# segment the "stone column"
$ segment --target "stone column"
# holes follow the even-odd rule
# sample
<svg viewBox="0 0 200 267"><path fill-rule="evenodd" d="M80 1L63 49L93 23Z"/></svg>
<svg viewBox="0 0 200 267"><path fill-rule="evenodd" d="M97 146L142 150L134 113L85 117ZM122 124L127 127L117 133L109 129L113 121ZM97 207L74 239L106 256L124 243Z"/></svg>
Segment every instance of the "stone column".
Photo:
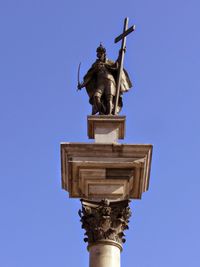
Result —
<svg viewBox="0 0 200 267"><path fill-rule="evenodd" d="M120 267L120 253L122 250L122 245L125 241L124 234L124 230L128 229L128 221L131 214L129 206L129 199L141 199L143 193L148 190L150 174L152 151L152 145L119 144L118 139L124 139L126 116L121 116L96 115L98 116L88 116L88 135L89 139L94 139L94 143L61 143L62 177L62 188L69 192L69 197L78 198L82 198L82 209L78 212L81 218L82 226L86 231L84 241L88 243L88 249L90 256L90 267Z"/></svg>
<svg viewBox="0 0 200 267"><path fill-rule="evenodd" d="M82 210L79 210L79 214L81 218L82 226L85 230L85 236L84 241L88 243L88 250L90 255L89 259L90 259L89 267L120 267L120 253L122 250L122 245L125 241L125 236L123 232L124 230L128 229L128 224L131 213L129 206L129 200L110 202L107 200L103 200L99 202L87 200L81 200L82 206Z"/></svg>

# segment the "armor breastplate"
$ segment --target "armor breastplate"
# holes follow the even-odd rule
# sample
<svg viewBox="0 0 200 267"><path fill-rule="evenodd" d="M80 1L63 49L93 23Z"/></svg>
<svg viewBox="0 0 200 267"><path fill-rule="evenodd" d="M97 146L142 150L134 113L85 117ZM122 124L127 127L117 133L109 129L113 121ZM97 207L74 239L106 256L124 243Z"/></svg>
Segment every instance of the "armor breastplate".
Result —
<svg viewBox="0 0 200 267"><path fill-rule="evenodd" d="M101 79L101 81L106 80L104 79L110 80L114 82L115 82L113 75L108 71L104 63L102 64L101 62L97 76L97 78L100 82Z"/></svg>

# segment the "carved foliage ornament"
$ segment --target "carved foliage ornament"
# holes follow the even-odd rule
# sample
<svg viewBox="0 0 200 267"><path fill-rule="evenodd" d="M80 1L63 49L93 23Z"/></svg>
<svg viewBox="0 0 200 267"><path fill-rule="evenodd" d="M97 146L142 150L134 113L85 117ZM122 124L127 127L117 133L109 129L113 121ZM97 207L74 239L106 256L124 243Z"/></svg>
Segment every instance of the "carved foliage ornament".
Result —
<svg viewBox="0 0 200 267"><path fill-rule="evenodd" d="M82 206L82 210L79 210L79 216L81 217L82 227L86 231L85 234L88 237L84 238L84 242L93 243L103 240L111 240L117 242L121 244L126 241L124 237L125 236L123 232L124 230L128 229L128 225L129 219L131 215L131 211L129 205L129 200L120 201L114 202L110 202L107 200L103 200L100 202L81 200Z"/></svg>

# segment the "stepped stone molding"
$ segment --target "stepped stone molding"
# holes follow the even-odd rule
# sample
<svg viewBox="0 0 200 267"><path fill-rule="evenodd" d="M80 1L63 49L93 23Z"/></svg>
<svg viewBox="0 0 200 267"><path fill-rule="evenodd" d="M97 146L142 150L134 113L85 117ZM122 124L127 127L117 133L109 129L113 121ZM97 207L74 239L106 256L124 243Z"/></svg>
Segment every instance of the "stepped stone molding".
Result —
<svg viewBox="0 0 200 267"><path fill-rule="evenodd" d="M82 143L61 143L61 150L62 176L62 188L69 192L69 197L76 198L81 198L93 200L109 199L112 200L139 199L142 197L143 192L148 190L150 171L152 152L152 145L115 144Z"/></svg>

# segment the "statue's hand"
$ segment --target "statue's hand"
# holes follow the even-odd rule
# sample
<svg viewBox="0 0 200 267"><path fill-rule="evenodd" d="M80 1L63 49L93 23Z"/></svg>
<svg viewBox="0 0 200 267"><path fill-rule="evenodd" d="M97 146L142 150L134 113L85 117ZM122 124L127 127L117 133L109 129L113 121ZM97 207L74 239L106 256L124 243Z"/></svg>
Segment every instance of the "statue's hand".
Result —
<svg viewBox="0 0 200 267"><path fill-rule="evenodd" d="M123 50L124 53L126 53L126 48L125 46L123 49L121 47L120 52L121 54Z"/></svg>
<svg viewBox="0 0 200 267"><path fill-rule="evenodd" d="M77 90L81 90L83 87L83 83L78 83L77 88Z"/></svg>

